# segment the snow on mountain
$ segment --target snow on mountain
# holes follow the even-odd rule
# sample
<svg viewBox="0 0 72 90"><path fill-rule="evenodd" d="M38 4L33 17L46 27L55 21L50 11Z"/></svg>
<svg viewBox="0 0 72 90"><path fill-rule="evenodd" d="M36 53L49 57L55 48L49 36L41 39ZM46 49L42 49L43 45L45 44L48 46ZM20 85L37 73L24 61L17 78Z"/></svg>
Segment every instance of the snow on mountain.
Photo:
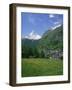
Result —
<svg viewBox="0 0 72 90"><path fill-rule="evenodd" d="M41 38L41 36L33 31L31 33L30 32L28 36L25 36L25 38L35 40L37 40Z"/></svg>
<svg viewBox="0 0 72 90"><path fill-rule="evenodd" d="M52 26L52 30L54 30L62 25L63 24L59 24L53 27Z"/></svg>

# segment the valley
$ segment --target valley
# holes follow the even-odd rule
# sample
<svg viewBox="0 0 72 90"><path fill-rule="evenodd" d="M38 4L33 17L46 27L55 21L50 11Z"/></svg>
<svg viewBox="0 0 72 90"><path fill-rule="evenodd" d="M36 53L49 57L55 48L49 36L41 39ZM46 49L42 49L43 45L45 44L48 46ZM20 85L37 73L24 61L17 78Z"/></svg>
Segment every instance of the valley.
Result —
<svg viewBox="0 0 72 90"><path fill-rule="evenodd" d="M22 58L21 65L22 67L21 72L21 76L24 77L40 76L50 76L59 75L63 75L63 27L62 25L58 27L53 30L48 30L44 33L40 39L35 39L37 38L30 39L26 38L22 39Z"/></svg>
<svg viewBox="0 0 72 90"><path fill-rule="evenodd" d="M63 57L63 26L61 25L62 26L58 27L54 30L49 30L45 32L42 36L42 38L37 40L24 38L23 40L22 38L22 58L28 58L32 57L37 58L42 58L40 57L45 58L51 58L51 57L55 59L55 58L60 59L64 58Z"/></svg>

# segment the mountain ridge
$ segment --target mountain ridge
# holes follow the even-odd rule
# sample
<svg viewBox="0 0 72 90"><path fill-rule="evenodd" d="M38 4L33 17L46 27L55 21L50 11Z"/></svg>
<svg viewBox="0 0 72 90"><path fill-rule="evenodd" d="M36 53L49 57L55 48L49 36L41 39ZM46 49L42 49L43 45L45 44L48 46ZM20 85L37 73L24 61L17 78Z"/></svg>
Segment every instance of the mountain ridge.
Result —
<svg viewBox="0 0 72 90"><path fill-rule="evenodd" d="M34 40L30 39L32 40L24 38L22 41L22 48L26 47L25 48L25 50L21 50L24 51L26 51L26 48L28 49L29 47L29 49L28 53L29 51L32 52L36 52L37 55L39 55L39 57L47 57L52 56L50 57L54 56L52 57L59 57L57 58L62 57L62 55L63 49L62 51L63 47L63 25L62 25L58 27L54 30L47 30L43 35L41 39L37 40Z"/></svg>

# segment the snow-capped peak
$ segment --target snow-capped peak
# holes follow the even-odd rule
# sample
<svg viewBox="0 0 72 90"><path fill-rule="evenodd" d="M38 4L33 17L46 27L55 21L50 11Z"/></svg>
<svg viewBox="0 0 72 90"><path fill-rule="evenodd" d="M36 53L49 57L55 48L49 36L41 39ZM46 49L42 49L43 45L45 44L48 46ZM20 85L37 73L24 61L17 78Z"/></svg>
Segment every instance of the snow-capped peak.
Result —
<svg viewBox="0 0 72 90"><path fill-rule="evenodd" d="M25 38L35 40L37 40L41 38L41 36L33 31L31 33L30 32L28 36L25 36Z"/></svg>
<svg viewBox="0 0 72 90"><path fill-rule="evenodd" d="M62 25L63 24L59 24L53 27L52 26L52 30L54 30Z"/></svg>

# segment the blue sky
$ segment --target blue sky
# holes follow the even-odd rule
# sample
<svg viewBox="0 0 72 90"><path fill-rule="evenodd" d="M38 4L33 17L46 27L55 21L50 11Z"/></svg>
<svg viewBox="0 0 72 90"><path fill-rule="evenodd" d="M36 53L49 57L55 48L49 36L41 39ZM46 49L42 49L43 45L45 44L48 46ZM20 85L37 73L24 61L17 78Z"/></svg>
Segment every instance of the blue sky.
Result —
<svg viewBox="0 0 72 90"><path fill-rule="evenodd" d="M53 27L60 24L63 24L63 15L61 14L51 14L53 13L49 14L45 14L41 13L42 14L38 13L30 13L22 12L21 15L21 35L24 36L28 36L30 32L31 33L33 31L38 34L42 36L43 33Z"/></svg>

